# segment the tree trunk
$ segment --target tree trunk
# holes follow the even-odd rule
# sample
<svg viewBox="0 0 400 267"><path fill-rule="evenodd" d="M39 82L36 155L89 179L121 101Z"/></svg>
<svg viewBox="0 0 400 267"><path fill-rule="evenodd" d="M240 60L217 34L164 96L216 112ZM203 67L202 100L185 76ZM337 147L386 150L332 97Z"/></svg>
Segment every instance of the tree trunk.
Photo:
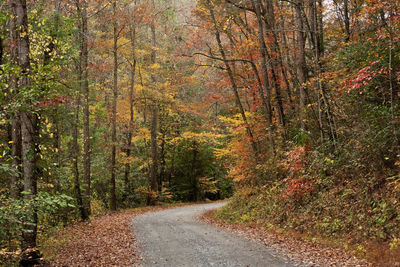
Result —
<svg viewBox="0 0 400 267"><path fill-rule="evenodd" d="M132 50L132 56L133 62L131 65L131 76L129 93L130 113L130 118L128 127L127 142L126 155L128 159L131 154L132 138L132 134L134 122L134 89L135 83L136 63L135 48L136 36L135 25L133 25L130 33ZM130 170L131 164L126 162L125 167L124 180L125 186L123 200L126 201L128 195L130 190L129 183Z"/></svg>
<svg viewBox="0 0 400 267"><path fill-rule="evenodd" d="M345 33L345 42L349 42L350 40L351 33L350 30L350 26L349 9L349 5L348 0L344 0L343 4L344 6L344 15Z"/></svg>
<svg viewBox="0 0 400 267"><path fill-rule="evenodd" d="M192 149L193 155L191 165L191 173L190 182L193 190L191 200L195 202L199 200L199 187L197 179L197 161L198 160L197 157L198 153L197 144L195 140L193 143L193 151Z"/></svg>
<svg viewBox="0 0 400 267"><path fill-rule="evenodd" d="M82 65L82 85L84 101L83 106L83 168L84 166L83 176L86 187L85 192L85 199L84 203L85 211L89 216L91 212L91 162L90 135L90 129L89 94L88 52L88 33L87 2L86 0L83 2L81 18L82 22L82 29L81 33L82 39L81 55Z"/></svg>
<svg viewBox="0 0 400 267"><path fill-rule="evenodd" d="M10 188L10 196L15 199L19 198L21 189L20 183L21 181L22 168L21 164L22 164L21 158L22 152L22 145L21 126L20 117L19 112L13 116L11 128L12 144L12 166L14 171L17 171L11 175Z"/></svg>
<svg viewBox="0 0 400 267"><path fill-rule="evenodd" d="M165 174L166 166L165 153L166 155L165 146L166 142L165 141L165 130L162 130L161 133L161 152L160 150L161 162L159 180L159 191L160 195L162 191L162 186L163 182L165 179Z"/></svg>
<svg viewBox="0 0 400 267"><path fill-rule="evenodd" d="M114 62L113 79L113 90L112 113L112 140L111 163L111 201L110 205L112 211L117 209L116 196L116 145L117 141L116 124L117 107L118 87L118 60L117 56L118 42L117 30L116 11L116 1L113 1L113 14L114 18L113 27L113 41L114 39L113 48L113 58Z"/></svg>
<svg viewBox="0 0 400 267"><path fill-rule="evenodd" d="M71 150L71 156L73 163L74 185L75 193L79 214L82 220L88 219L88 215L83 203L82 192L81 192L79 176L79 153L78 132L79 120L80 102L80 98L81 97L77 96L75 102L75 109L72 136L73 138L71 146L70 144Z"/></svg>
<svg viewBox="0 0 400 267"><path fill-rule="evenodd" d="M265 106L267 114L267 127L269 143L269 148L271 155L274 155L274 141L272 131L272 116L271 99L271 95L269 87L269 82L267 64L267 49L264 38L264 27L261 16L261 7L259 2L252 0L252 6L255 12L257 20L258 26L258 36L259 48L261 56L261 69L262 75L263 81L262 79L264 89L266 93L266 102Z"/></svg>
<svg viewBox="0 0 400 267"><path fill-rule="evenodd" d="M261 24L266 27L266 34L270 34L268 35L273 38L269 45L272 53L268 53L268 49L263 48L267 55L271 65L271 69L273 85L275 90L277 106L279 121L285 132L285 116L283 106L282 96L280 88L280 83L278 75L280 59L280 52L279 45L277 41L277 36L275 33L275 19L273 2L270 0L266 1L266 5L265 9L261 7L263 7L261 0L257 0L257 6L260 8L255 10L259 12L262 10L265 10L265 19L263 24L261 14L258 14ZM264 43L265 46L265 40Z"/></svg>
<svg viewBox="0 0 400 267"><path fill-rule="evenodd" d="M11 198L18 199L20 192L20 183L22 179L22 166L21 168L22 160L22 146L20 114L17 110L13 115L12 120L11 126L12 156L12 166L15 172L17 173L13 173L10 178L10 194ZM13 66L18 66L18 39L16 25L16 11L15 6L11 8L12 16L9 20L10 34L10 61ZM10 93L13 95L17 94L18 90L18 81L17 77L11 77L10 82Z"/></svg>
<svg viewBox="0 0 400 267"><path fill-rule="evenodd" d="M26 201L30 201L37 195L37 140L38 134L37 119L37 115L29 109L20 113L21 125L22 147L23 174L24 178L24 188ZM28 21L26 0L11 0L12 13L16 15L16 22L15 26L18 45L18 65L21 70L19 81L19 88L24 89L30 85L29 75L30 69L30 61L29 57L30 49L28 29ZM38 262L39 253L36 247L37 227L37 213L34 207L27 212L27 216L24 225L22 244L23 254L21 264L33 264Z"/></svg>
<svg viewBox="0 0 400 267"><path fill-rule="evenodd" d="M81 1L79 0L75 0L78 16L80 20L78 27L79 33L79 38L80 48L78 81L80 90L83 94L83 164L83 177L85 185L83 206L85 210L85 214L90 215L91 211L91 207L90 203L91 199L90 195L91 189L91 183L90 170L91 166L90 157L90 144L89 113L89 102L88 59L88 29L87 6L88 4L86 0Z"/></svg>
<svg viewBox="0 0 400 267"><path fill-rule="evenodd" d="M151 156L152 160L151 171L151 176L150 187L153 194L157 194L158 190L158 152L157 139L158 117L158 108L155 104L152 106L151 131ZM149 204L154 205L155 203L155 199L150 199L150 200Z"/></svg>
<svg viewBox="0 0 400 267"><path fill-rule="evenodd" d="M3 65L3 60L4 50L4 46L3 39L0 35L0 65ZM1 71L1 66L0 69Z"/></svg>
<svg viewBox="0 0 400 267"><path fill-rule="evenodd" d="M158 112L159 112L158 108L157 103L153 103L151 110L151 130L150 128L151 136L151 154L152 162L150 170L150 190L154 196L149 196L148 204L155 205L156 201L157 200L153 198L157 195L158 189L158 147L157 143L158 121ZM155 48L157 44L156 39L155 17L154 16L150 25L152 46L153 46L151 54L151 63L154 64L156 63L156 52ZM155 76L151 75L153 83L156 83ZM152 2L153 8L155 8L155 4L154 0Z"/></svg>
<svg viewBox="0 0 400 267"><path fill-rule="evenodd" d="M335 123L333 115L331 111L331 107L330 102L325 91L325 86L321 80L321 76L323 71L321 59L322 49L321 43L323 43L323 34L321 31L323 30L322 19L319 18L323 16L318 10L317 4L317 0L313 0L312 11L313 15L314 23L313 22L315 32L314 39L315 71L318 93L318 105L322 110L321 100L324 104L325 112L329 128L329 135L335 148L337 141L337 135ZM321 110L319 112L319 121L320 127L322 127ZM319 9L322 10L321 1L319 4ZM321 136L322 134L322 128L321 130Z"/></svg>
<svg viewBox="0 0 400 267"><path fill-rule="evenodd" d="M306 110L305 102L306 98L305 86L307 69L306 65L305 54L305 43L304 26L302 16L302 9L304 5L304 0L296 0L294 6L296 15L297 31L297 53L296 57L297 69L297 75L299 90L299 102L300 124L301 130L305 130Z"/></svg>

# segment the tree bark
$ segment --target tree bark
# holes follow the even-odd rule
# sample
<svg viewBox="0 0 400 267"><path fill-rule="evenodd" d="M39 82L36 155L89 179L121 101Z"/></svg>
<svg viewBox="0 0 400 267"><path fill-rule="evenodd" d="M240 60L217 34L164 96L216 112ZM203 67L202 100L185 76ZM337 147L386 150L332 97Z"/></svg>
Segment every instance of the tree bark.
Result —
<svg viewBox="0 0 400 267"><path fill-rule="evenodd" d="M10 194L11 198L17 199L20 194L20 183L22 179L22 146L20 114L17 110L13 115L11 124L12 158L12 166L16 173L11 174L10 183ZM10 60L12 65L17 67L18 63L18 38L16 24L16 12L15 3L11 3L11 10L12 16L9 20L10 36ZM18 81L17 77L11 77L10 82L10 94L15 95L18 91Z"/></svg>
<svg viewBox="0 0 400 267"><path fill-rule="evenodd" d="M349 5L348 0L344 0L343 4L344 6L344 15L345 33L345 42L349 42L350 40L351 35L350 28L349 8Z"/></svg>
<svg viewBox="0 0 400 267"><path fill-rule="evenodd" d="M261 0L257 0L257 2L256 16L260 16L260 21L262 25L266 27L266 34L270 34L268 35L273 38L269 45L272 53L268 53L266 46L264 49L271 65L271 69L273 85L275 90L277 106L279 122L285 131L285 115L284 113L282 96L280 87L280 83L278 75L280 59L280 51L279 46L275 32L275 19L273 2L270 0L266 1L266 5L264 9ZM264 11L265 17L264 21L261 20L261 13L257 14L257 12ZM265 40L264 43L265 46Z"/></svg>
<svg viewBox="0 0 400 267"><path fill-rule="evenodd" d="M266 98L264 106L265 106L267 114L267 128L269 143L269 150L272 156L275 153L274 142L272 130L272 120L271 95L269 85L268 71L267 66L267 49L264 38L264 27L261 16L261 10L260 1L256 1L252 0L251 3L253 8L256 15L258 26L258 36L259 48L261 56L261 63L262 81L264 89L266 93Z"/></svg>
<svg viewBox="0 0 400 267"><path fill-rule="evenodd" d="M81 97L77 96L75 102L75 109L73 123L73 127L72 136L73 138L71 146L71 156L73 163L72 167L74 176L74 188L79 214L82 220L88 219L88 215L83 203L82 192L81 192L79 176L79 154L80 148L79 150L78 135L79 116L80 106L80 98Z"/></svg>
<svg viewBox="0 0 400 267"><path fill-rule="evenodd" d="M78 15L80 22L78 26L79 32L80 51L79 62L80 66L79 67L79 88L83 95L83 170L83 177L85 185L83 206L85 210L85 214L90 215L91 211L91 196L90 198L91 190L91 182L90 171L91 165L90 152L91 154L90 145L90 123L89 114L90 116L89 107L89 95L88 64L88 29L87 6L88 4L86 0L81 1L79 0L75 0Z"/></svg>
<svg viewBox="0 0 400 267"><path fill-rule="evenodd" d="M84 102L83 105L83 162L84 167L83 176L86 187L85 192L85 199L84 203L85 211L89 216L91 212L91 159L90 136L90 128L89 95L89 90L88 55L88 33L87 2L86 0L83 2L81 18L82 22L82 29L81 33L82 39L82 52L81 56L82 64L82 85Z"/></svg>
<svg viewBox="0 0 400 267"><path fill-rule="evenodd" d="M152 160L151 171L151 178L150 185L151 191L153 194L157 194L158 190L158 148L157 144L158 112L158 107L154 104L152 107L151 129L151 156ZM150 205L154 205L155 203L155 199L150 199L149 203Z"/></svg>
<svg viewBox="0 0 400 267"><path fill-rule="evenodd" d="M25 198L27 202L32 200L37 195L37 137L38 139L37 115L29 109L20 113L22 144L22 153L23 169ZM27 90L25 89L30 86L29 74L30 72L30 49L28 29L28 21L26 0L11 0L12 13L16 15L15 27L18 44L18 65L21 70L19 81L19 89ZM39 254L36 248L37 226L37 213L34 207L27 212L27 218L24 223L24 228L22 236L22 245L23 255L21 263L33 264L38 262Z"/></svg>
<svg viewBox="0 0 400 267"><path fill-rule="evenodd" d="M110 206L111 210L117 210L116 195L116 145L117 141L116 124L117 107L118 87L118 60L117 56L118 48L117 24L116 17L116 1L113 1L113 14L114 18L113 25L113 59L114 63L113 78L113 90L112 113L112 140L111 163L111 199Z"/></svg>
<svg viewBox="0 0 400 267"><path fill-rule="evenodd" d="M158 189L160 195L162 192L162 188L165 177L166 164L165 155L166 154L165 147L166 141L165 139L166 131L164 126L160 125L161 140L160 151L160 158L161 156L160 163L160 169ZM161 123L165 117L161 117L160 123L161 125Z"/></svg>
<svg viewBox="0 0 400 267"><path fill-rule="evenodd" d="M304 5L304 0L296 0L294 6L296 15L297 31L297 52L296 59L297 67L296 65L297 71L297 77L299 85L299 102L300 124L300 128L304 131L306 127L305 125L306 115L306 104L305 106L306 98L305 86L307 69L305 57L305 43L304 26L302 16L302 9Z"/></svg>
<svg viewBox="0 0 400 267"><path fill-rule="evenodd" d="M322 20L319 18L323 16L318 11L317 0L313 0L312 10L311 11L313 15L312 16L314 28L310 28L315 31L314 35L314 70L316 78L316 84L318 92L318 105L320 109L319 112L319 124L321 128L321 137L323 137L322 120L322 103L324 103L324 111L326 115L329 128L329 135L335 148L337 141L337 136L334 118L331 109L330 101L328 99L323 82L321 80L321 76L323 71L321 59L322 49L321 43L323 43L323 32L319 32L323 30ZM322 9L322 6L319 7Z"/></svg>
<svg viewBox="0 0 400 267"><path fill-rule="evenodd" d="M78 141L79 135L79 116L81 104L81 94L83 87L83 69L82 59L83 49L83 30L81 8L80 4L77 1L76 5L81 22L78 26L78 33L77 40L80 45L80 51L79 60L76 65L77 83L76 95L75 102L73 119L72 138L72 143L70 146L70 153L72 160L72 170L74 177L74 191L79 213L82 220L87 220L89 216L89 211L83 199L80 180L79 173L79 162L80 146Z"/></svg>
<svg viewBox="0 0 400 267"><path fill-rule="evenodd" d="M150 190L154 196L149 196L148 204L155 205L156 201L157 200L153 198L157 195L158 191L158 147L157 143L158 121L158 111L159 113L158 106L155 100L151 108L151 125L150 129L151 135L151 154L152 162L150 170ZM151 35L152 48L151 57L151 63L154 64L156 63L156 52L155 48L157 44L156 39L155 16L154 16L150 25ZM157 82L154 76L155 75L151 75L153 83ZM155 4L154 0L152 2L153 9L155 8Z"/></svg>
<svg viewBox="0 0 400 267"><path fill-rule="evenodd" d="M126 157L129 158L131 154L132 138L132 134L134 122L134 89L135 83L136 65L135 46L136 40L136 36L135 25L133 25L130 33L132 50L132 54L133 62L131 65L131 76L129 93L130 113L130 118L128 126L127 143L126 153ZM124 180L125 186L123 200L126 201L128 195L130 190L129 184L129 180L131 164L126 162L125 167Z"/></svg>

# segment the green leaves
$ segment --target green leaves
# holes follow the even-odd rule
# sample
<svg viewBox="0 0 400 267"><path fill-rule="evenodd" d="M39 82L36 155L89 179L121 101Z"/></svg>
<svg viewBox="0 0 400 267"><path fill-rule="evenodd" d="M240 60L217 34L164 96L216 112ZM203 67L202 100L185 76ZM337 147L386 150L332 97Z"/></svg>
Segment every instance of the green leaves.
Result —
<svg viewBox="0 0 400 267"><path fill-rule="evenodd" d="M27 197L32 193L24 191L20 193L26 197L22 199L12 199L7 196L7 192L4 190L0 192L0 246L4 245L3 242L16 239L19 240L21 237L20 233L24 230L24 224L28 223L32 223L33 218L29 217L34 209L38 212L39 220L41 220L45 217L54 216L59 213L60 209L64 208L68 208L72 209L75 208L74 201L72 197L63 194L55 195L45 192L41 192L32 198Z"/></svg>

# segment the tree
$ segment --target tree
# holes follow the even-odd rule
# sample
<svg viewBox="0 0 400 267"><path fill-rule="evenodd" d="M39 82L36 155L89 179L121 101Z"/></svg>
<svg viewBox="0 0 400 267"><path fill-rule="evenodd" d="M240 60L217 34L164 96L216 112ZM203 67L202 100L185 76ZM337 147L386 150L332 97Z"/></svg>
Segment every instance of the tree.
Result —
<svg viewBox="0 0 400 267"><path fill-rule="evenodd" d="M158 175L159 177L158 170L158 146L157 142L158 122L158 111L159 113L158 106L155 100L151 108L151 126L150 130L151 136L151 162L150 186L151 192L156 196L158 192ZM152 49L151 52L151 63L156 65L156 46L157 48L156 35L155 16L154 14L150 22L151 38ZM155 202L155 199L149 198L148 203L154 206ZM153 86L155 86L156 78L152 75ZM155 4L154 0L152 0L152 7L155 8Z"/></svg>
<svg viewBox="0 0 400 267"><path fill-rule="evenodd" d="M38 145L37 141L38 135L38 119L36 114L28 108L27 111L20 112L21 127L22 149L23 171L24 183L25 199L30 200L37 194L37 153ZM21 75L18 81L18 88L27 92L31 91L29 78L30 70L30 50L28 28L27 6L25 0L13 0L11 3L12 14L16 15L15 26L15 34L11 34L15 36L18 43L18 66L21 71ZM22 262L34 263L38 260L39 254L36 248L37 226L37 214L35 210L28 213L24 226L22 246L24 253Z"/></svg>
<svg viewBox="0 0 400 267"><path fill-rule="evenodd" d="M117 11L117 4L114 0L112 4L113 12L113 58L114 62L113 79L113 87L112 110L112 138L111 143L112 141L111 162L111 202L110 206L112 210L117 210L116 189L116 148L117 138L116 121L117 109L118 87L118 36Z"/></svg>

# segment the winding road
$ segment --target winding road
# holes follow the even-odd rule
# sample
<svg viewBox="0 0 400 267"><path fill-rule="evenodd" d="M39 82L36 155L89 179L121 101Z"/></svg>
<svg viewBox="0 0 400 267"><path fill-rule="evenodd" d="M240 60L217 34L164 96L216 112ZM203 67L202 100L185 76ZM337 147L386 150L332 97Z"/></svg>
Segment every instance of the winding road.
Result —
<svg viewBox="0 0 400 267"><path fill-rule="evenodd" d="M194 205L165 210L141 215L135 218L133 222L134 231L139 244L139 248L142 255L143 259L138 266L188 266L192 267L199 266L263 266L267 267L284 266L293 266L286 260L273 255L273 251L264 246L252 242L218 228L196 220L197 216L209 210L221 207L226 203L215 203Z"/></svg>

